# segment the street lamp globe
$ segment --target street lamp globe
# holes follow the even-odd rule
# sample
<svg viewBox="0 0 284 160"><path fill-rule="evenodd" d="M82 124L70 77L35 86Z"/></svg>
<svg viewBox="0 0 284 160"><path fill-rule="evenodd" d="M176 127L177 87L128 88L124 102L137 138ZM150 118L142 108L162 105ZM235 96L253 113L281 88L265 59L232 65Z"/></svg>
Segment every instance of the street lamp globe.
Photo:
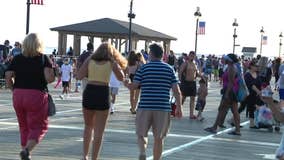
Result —
<svg viewBox="0 0 284 160"><path fill-rule="evenodd" d="M232 26L234 27L238 27L237 19L235 18L233 23Z"/></svg>
<svg viewBox="0 0 284 160"><path fill-rule="evenodd" d="M198 18L202 16L201 12L200 11L200 7L197 7L197 9L195 13L194 12L194 16Z"/></svg>
<svg viewBox="0 0 284 160"><path fill-rule="evenodd" d="M262 25L260 32L262 34L266 33L264 31L264 27Z"/></svg>

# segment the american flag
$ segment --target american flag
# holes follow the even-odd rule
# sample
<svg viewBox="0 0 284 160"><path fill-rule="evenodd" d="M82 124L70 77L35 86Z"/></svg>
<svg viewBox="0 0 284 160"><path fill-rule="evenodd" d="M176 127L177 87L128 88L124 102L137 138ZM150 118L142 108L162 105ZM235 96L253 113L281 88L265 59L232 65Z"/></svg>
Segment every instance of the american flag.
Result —
<svg viewBox="0 0 284 160"><path fill-rule="evenodd" d="M43 0L31 0L31 4L39 5L43 5Z"/></svg>
<svg viewBox="0 0 284 160"><path fill-rule="evenodd" d="M262 45L267 45L267 36L263 36L262 39Z"/></svg>
<svg viewBox="0 0 284 160"><path fill-rule="evenodd" d="M205 34L205 22L204 21L200 21L199 23L198 30L198 34L203 35Z"/></svg>

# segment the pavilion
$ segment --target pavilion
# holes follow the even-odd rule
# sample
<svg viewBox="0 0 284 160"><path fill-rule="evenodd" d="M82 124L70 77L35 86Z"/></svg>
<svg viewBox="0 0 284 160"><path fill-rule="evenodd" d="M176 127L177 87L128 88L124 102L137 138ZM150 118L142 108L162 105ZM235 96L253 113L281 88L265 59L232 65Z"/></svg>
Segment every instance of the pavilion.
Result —
<svg viewBox="0 0 284 160"><path fill-rule="evenodd" d="M108 18L103 18L101 19L68 25L52 28L49 30L58 32L58 54L61 55L65 54L67 45L67 35L73 35L74 40L73 43L73 48L75 55L79 55L81 50L81 36L87 36L90 42L94 44L94 38L101 38L101 41L108 41L114 45L121 53L123 44L127 52L128 40L129 26L129 22L122 21L114 19ZM165 50L165 53L169 53L170 48L171 40L177 40L176 38L154 30L145 27L134 23L132 23L132 36L131 40L133 50L137 50L137 42L141 40L145 42L145 49L146 51L149 45L152 41L163 42L163 46Z"/></svg>

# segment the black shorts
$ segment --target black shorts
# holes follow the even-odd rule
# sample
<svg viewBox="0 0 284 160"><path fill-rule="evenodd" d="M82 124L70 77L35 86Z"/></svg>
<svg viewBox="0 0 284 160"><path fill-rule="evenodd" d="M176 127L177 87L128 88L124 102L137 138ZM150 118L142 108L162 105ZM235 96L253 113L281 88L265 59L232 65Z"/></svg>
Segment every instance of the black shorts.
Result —
<svg viewBox="0 0 284 160"><path fill-rule="evenodd" d="M83 100L82 104L85 109L96 110L108 110L110 107L110 90L108 86L104 86L89 84L88 83L83 93Z"/></svg>
<svg viewBox="0 0 284 160"><path fill-rule="evenodd" d="M62 81L62 87L65 87L63 88L68 87L69 87L69 82L67 81Z"/></svg>
<svg viewBox="0 0 284 160"><path fill-rule="evenodd" d="M133 82L135 74L130 74L129 76L130 82Z"/></svg>
<svg viewBox="0 0 284 160"><path fill-rule="evenodd" d="M195 109L199 111L203 111L206 104L206 101L205 100L197 99L196 106L196 108Z"/></svg>
<svg viewBox="0 0 284 160"><path fill-rule="evenodd" d="M195 97L196 95L196 81L183 81L180 86L181 90L183 96L188 97L186 96Z"/></svg>

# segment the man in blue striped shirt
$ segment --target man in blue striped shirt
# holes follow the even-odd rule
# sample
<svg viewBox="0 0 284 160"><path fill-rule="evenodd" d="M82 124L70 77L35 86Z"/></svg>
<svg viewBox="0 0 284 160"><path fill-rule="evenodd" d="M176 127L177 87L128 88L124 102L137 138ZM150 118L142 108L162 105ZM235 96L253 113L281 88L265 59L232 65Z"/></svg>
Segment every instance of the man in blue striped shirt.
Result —
<svg viewBox="0 0 284 160"><path fill-rule="evenodd" d="M154 160L159 160L161 157L163 147L164 139L169 131L170 123L170 114L171 110L170 99L170 90L172 89L174 95L176 99L176 115L178 118L182 118L181 101L181 93L178 84L178 80L176 76L172 67L161 60L163 55L163 51L162 47L156 44L152 44L150 47L149 58L150 58L150 62L142 66L136 73L132 84L125 84L131 89L135 89L141 86L141 94L136 117L136 133L138 137L138 144L140 151L139 160L146 160L146 152L148 132L151 127L153 132L154 137L154 141L153 154Z"/></svg>

